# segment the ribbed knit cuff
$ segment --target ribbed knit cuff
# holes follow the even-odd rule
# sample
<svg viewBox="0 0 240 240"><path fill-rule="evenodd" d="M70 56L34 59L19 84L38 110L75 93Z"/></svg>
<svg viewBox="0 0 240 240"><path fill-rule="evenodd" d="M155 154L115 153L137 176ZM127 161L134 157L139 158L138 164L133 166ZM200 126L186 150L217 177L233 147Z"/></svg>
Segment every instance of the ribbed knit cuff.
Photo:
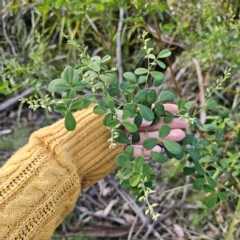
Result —
<svg viewBox="0 0 240 240"><path fill-rule="evenodd" d="M37 137L44 141L44 144L50 148L50 151L59 152L64 152L67 156L69 161L75 164L78 172L82 180L82 188L90 186L108 174L117 167L116 158L123 150L123 146L118 143L116 148L110 149L107 141L110 137L110 132L102 123L103 115L95 115L92 111L93 106L92 106L84 110L74 113L74 116L77 122L77 128L73 131L67 131L64 126L64 120L61 120L51 126L45 128L40 131L35 133L32 137Z"/></svg>

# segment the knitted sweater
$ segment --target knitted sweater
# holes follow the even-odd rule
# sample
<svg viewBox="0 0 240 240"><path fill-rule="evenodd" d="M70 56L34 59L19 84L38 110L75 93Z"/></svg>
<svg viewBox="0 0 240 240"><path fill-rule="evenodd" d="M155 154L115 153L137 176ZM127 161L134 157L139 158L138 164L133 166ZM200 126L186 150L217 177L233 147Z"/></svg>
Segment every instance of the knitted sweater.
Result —
<svg viewBox="0 0 240 240"><path fill-rule="evenodd" d="M15 153L0 170L0 240L46 240L50 239L56 227L62 222L64 218L73 208L81 190L93 184L116 168L116 156L121 153L123 148L120 144L114 149L110 149L107 141L110 137L110 133L102 123L102 116L96 115L92 113L92 107L74 114L78 125L74 131L69 132L65 129L63 119L50 126L39 130L32 134L30 138L29 143Z"/></svg>

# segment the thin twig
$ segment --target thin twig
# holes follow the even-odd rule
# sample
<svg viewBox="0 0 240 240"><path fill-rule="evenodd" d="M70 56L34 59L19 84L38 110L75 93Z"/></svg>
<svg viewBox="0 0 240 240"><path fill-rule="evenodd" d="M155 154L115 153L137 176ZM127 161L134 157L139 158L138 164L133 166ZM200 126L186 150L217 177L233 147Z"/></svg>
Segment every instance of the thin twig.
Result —
<svg viewBox="0 0 240 240"><path fill-rule="evenodd" d="M116 52L118 68L118 76L119 84L121 84L123 80L123 74L122 63L122 59L121 42L121 35L123 23L124 9L121 7L119 11L119 19L117 32L116 47Z"/></svg>
<svg viewBox="0 0 240 240"><path fill-rule="evenodd" d="M2 16L1 18L2 22L2 24L3 34L6 40L10 46L12 54L15 56L17 55L16 52L15 47L11 40L9 39L6 28L6 24L5 19L8 14L8 12L5 12Z"/></svg>
<svg viewBox="0 0 240 240"><path fill-rule="evenodd" d="M0 105L0 111L2 111L14 104L20 100L18 99L22 99L21 98L26 96L32 93L35 90L32 88L30 88L26 90L20 94L12 98L7 100L1 104Z"/></svg>

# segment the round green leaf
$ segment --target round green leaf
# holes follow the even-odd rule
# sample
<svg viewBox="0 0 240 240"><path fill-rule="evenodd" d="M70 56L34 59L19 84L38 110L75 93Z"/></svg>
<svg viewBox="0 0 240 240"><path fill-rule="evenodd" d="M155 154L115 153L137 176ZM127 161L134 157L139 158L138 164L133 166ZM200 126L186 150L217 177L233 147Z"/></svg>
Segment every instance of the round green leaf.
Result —
<svg viewBox="0 0 240 240"><path fill-rule="evenodd" d="M81 109L82 105L83 105L83 101L81 100L80 100L76 102L71 105L70 110L77 110Z"/></svg>
<svg viewBox="0 0 240 240"><path fill-rule="evenodd" d="M147 81L147 77L145 76L140 76L138 79L138 84L139 84L143 83Z"/></svg>
<svg viewBox="0 0 240 240"><path fill-rule="evenodd" d="M112 121L108 122L107 127L109 127L111 129L116 128L120 126L120 121L116 119L113 119L115 120L110 120Z"/></svg>
<svg viewBox="0 0 240 240"><path fill-rule="evenodd" d="M121 154L117 156L116 160L118 165L124 168L131 168L131 163L127 155L123 154Z"/></svg>
<svg viewBox="0 0 240 240"><path fill-rule="evenodd" d="M48 90L52 92L61 92L65 91L69 89L69 87L66 81L61 79L56 79L52 81L51 81L49 85L48 86Z"/></svg>
<svg viewBox="0 0 240 240"><path fill-rule="evenodd" d="M76 127L76 121L74 117L70 111L68 111L65 117L65 126L68 131L73 131Z"/></svg>
<svg viewBox="0 0 240 240"><path fill-rule="evenodd" d="M143 143L143 147L146 149L150 150L151 149L158 144L158 139L156 138L148 138L150 139L146 139Z"/></svg>
<svg viewBox="0 0 240 240"><path fill-rule="evenodd" d="M166 67L165 63L159 60L156 60L157 64L162 68L165 69Z"/></svg>
<svg viewBox="0 0 240 240"><path fill-rule="evenodd" d="M143 89L141 90L139 90L136 95L134 99L135 102L141 102L147 100L147 96L148 94L147 90Z"/></svg>
<svg viewBox="0 0 240 240"><path fill-rule="evenodd" d="M214 196L210 196L206 201L205 204L208 208L212 208L216 205L217 201L217 195L212 195Z"/></svg>
<svg viewBox="0 0 240 240"><path fill-rule="evenodd" d="M162 101L170 101L174 99L175 97L175 96L172 92L168 91L162 91L159 96L159 100Z"/></svg>
<svg viewBox="0 0 240 240"><path fill-rule="evenodd" d="M165 77L165 76L162 72L156 71L151 71L150 73L153 78L159 81L164 81Z"/></svg>
<svg viewBox="0 0 240 240"><path fill-rule="evenodd" d="M152 169L149 164L145 163L142 165L142 173L145 174L149 174L150 173Z"/></svg>
<svg viewBox="0 0 240 240"><path fill-rule="evenodd" d="M125 72L123 75L125 79L129 80L130 81L136 82L136 77L134 73L130 72Z"/></svg>
<svg viewBox="0 0 240 240"><path fill-rule="evenodd" d="M164 163L165 162L165 158L164 158L163 154L156 152L152 151L150 152L152 159L153 157L153 160L160 163Z"/></svg>
<svg viewBox="0 0 240 240"><path fill-rule="evenodd" d="M228 196L224 193L222 192L218 192L218 195L221 201L226 202L228 201Z"/></svg>
<svg viewBox="0 0 240 240"><path fill-rule="evenodd" d="M195 172L195 168L185 167L184 166L183 172L185 176L191 175L192 174Z"/></svg>
<svg viewBox="0 0 240 240"><path fill-rule="evenodd" d="M98 105L97 105L93 108L93 112L98 115L104 114L108 112L108 111L105 107Z"/></svg>
<svg viewBox="0 0 240 240"><path fill-rule="evenodd" d="M163 138L169 135L169 134L171 130L171 129L168 125L164 125L160 127L162 128L159 129L159 138Z"/></svg>
<svg viewBox="0 0 240 240"><path fill-rule="evenodd" d="M137 75L139 75L144 74L148 72L148 69L142 68L137 68L134 73Z"/></svg>
<svg viewBox="0 0 240 240"><path fill-rule="evenodd" d="M205 184L204 183L203 188L205 192L215 193L216 192L215 188L209 185L209 184Z"/></svg>
<svg viewBox="0 0 240 240"><path fill-rule="evenodd" d="M152 121L154 119L154 115L153 111L149 108L143 105L139 104L138 103L138 107L141 115L144 119L148 121Z"/></svg>
<svg viewBox="0 0 240 240"><path fill-rule="evenodd" d="M116 142L123 143L130 143L130 141L127 136L123 131L119 129L115 129L113 135L114 135L114 139Z"/></svg>
<svg viewBox="0 0 240 240"><path fill-rule="evenodd" d="M133 133L137 131L138 130L137 126L133 123L129 122L123 122L124 127L131 133Z"/></svg>
<svg viewBox="0 0 240 240"><path fill-rule="evenodd" d="M181 145L176 142L169 140L162 140L162 141L164 145L168 151L174 154L179 154L182 152L182 148Z"/></svg>
<svg viewBox="0 0 240 240"><path fill-rule="evenodd" d="M157 58L165 58L170 56L171 54L171 52L167 49L162 50L158 55Z"/></svg>
<svg viewBox="0 0 240 240"><path fill-rule="evenodd" d="M152 104L156 102L157 98L157 94L155 89L151 89L147 96L147 100L149 104Z"/></svg>
<svg viewBox="0 0 240 240"><path fill-rule="evenodd" d="M134 122L137 127L140 128L140 127L142 123L142 119L141 115L136 115L134 118Z"/></svg>
<svg viewBox="0 0 240 240"><path fill-rule="evenodd" d="M101 63L103 63L108 61L112 58L110 57L112 56L106 55L101 59Z"/></svg>
<svg viewBox="0 0 240 240"><path fill-rule="evenodd" d="M138 184L141 180L141 176L140 175L136 175L132 177L129 181L130 185L133 187L138 185Z"/></svg>
<svg viewBox="0 0 240 240"><path fill-rule="evenodd" d="M205 182L205 179L203 178L200 178L196 179L193 183L193 187L198 190L201 190L202 189Z"/></svg>
<svg viewBox="0 0 240 240"><path fill-rule="evenodd" d="M54 111L59 113L63 113L69 109L65 106L63 106L59 105L59 106L54 107Z"/></svg>
<svg viewBox="0 0 240 240"><path fill-rule="evenodd" d="M123 112L122 119L123 120L125 120L129 118L130 116L130 112L126 110Z"/></svg>

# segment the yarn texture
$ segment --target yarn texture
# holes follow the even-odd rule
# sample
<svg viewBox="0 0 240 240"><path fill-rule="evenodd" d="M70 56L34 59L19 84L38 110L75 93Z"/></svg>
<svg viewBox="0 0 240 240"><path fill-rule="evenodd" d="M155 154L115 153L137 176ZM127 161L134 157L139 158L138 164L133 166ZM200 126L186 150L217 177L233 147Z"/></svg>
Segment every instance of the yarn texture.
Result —
<svg viewBox="0 0 240 240"><path fill-rule="evenodd" d="M66 215L73 209L81 190L90 186L108 174L117 167L115 159L123 150L122 145L118 144L116 148L110 149L107 141L110 137L110 133L102 123L103 116L92 114L92 106L84 110L74 113L74 116L77 122L77 126L75 130L70 132L65 129L63 119L50 126L41 129L32 134L27 145L17 151L0 170L0 240L46 240L50 239L55 229L63 220Z"/></svg>

